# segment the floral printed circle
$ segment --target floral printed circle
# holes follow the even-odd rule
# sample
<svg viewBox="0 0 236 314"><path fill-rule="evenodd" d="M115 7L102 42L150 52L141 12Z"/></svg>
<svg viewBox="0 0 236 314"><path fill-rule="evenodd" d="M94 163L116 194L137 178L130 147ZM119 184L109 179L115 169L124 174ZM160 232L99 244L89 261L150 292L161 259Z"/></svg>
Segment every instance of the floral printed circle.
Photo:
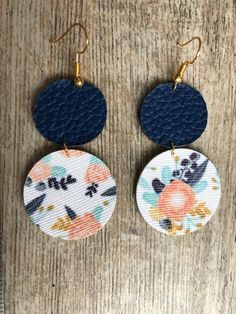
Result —
<svg viewBox="0 0 236 314"><path fill-rule="evenodd" d="M219 176L213 164L203 155L193 150L187 149L175 149L174 155L171 151L167 151L157 156L147 164L139 179L137 187L137 203L141 213L146 221L154 228L163 233L173 235L180 235L187 234L196 230L206 224L210 219L216 210L220 200L221 188Z"/></svg>
<svg viewBox="0 0 236 314"><path fill-rule="evenodd" d="M49 154L36 163L29 173L25 181L24 188L24 201L27 212L33 222L43 231L49 235L68 240L81 239L96 233L105 225L111 216L115 206L116 200L116 189L115 182L111 175L110 171L104 163L95 156L85 152L77 150L62 150Z"/></svg>
<svg viewBox="0 0 236 314"><path fill-rule="evenodd" d="M179 220L183 218L191 209L195 205L196 201L195 194L191 187L181 180L175 180L170 183L166 185L162 192L161 191L160 197L157 203L157 207L162 209L163 213L169 218Z"/></svg>

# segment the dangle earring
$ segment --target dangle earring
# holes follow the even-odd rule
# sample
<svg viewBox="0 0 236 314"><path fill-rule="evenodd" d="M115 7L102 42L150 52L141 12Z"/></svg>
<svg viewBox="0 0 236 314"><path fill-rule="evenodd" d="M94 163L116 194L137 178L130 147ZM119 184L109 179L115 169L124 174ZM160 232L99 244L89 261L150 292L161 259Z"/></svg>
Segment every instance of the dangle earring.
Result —
<svg viewBox="0 0 236 314"><path fill-rule="evenodd" d="M84 49L76 52L74 65L75 67L74 80L58 80L48 85L37 97L33 115L36 126L40 133L50 141L65 148L49 154L35 164L26 178L24 186L24 203L31 220L43 231L51 236L67 240L83 238L96 233L107 223L114 209L116 201L116 189L115 182L108 167L97 157L81 150L68 148L86 143L94 139L102 130L105 124L106 116L106 104L102 92L95 86L82 78L80 72L80 57L86 50L88 46L88 37L85 27L80 23L74 23L57 39L50 42L55 43L60 40L77 25L84 31L86 42Z"/></svg>
<svg viewBox="0 0 236 314"><path fill-rule="evenodd" d="M198 37L194 37L184 44L176 43L182 47L195 40L199 43L197 54L192 61L185 61L181 66L177 74L174 79L174 83L161 84L154 88L145 98L141 107L140 116L140 120L143 131L154 142L170 149L152 159L145 167L139 179L136 192L137 204L142 215L148 224L157 230L163 233L173 235L183 235L194 231L206 224L210 219L216 210L220 200L221 188L219 176L216 169L210 160L202 154L192 149L183 148L181 147L191 143L199 137L205 129L207 122L207 109L206 104L199 91L194 88L182 83L182 78L185 71L189 64L193 64L199 55L202 40Z"/></svg>

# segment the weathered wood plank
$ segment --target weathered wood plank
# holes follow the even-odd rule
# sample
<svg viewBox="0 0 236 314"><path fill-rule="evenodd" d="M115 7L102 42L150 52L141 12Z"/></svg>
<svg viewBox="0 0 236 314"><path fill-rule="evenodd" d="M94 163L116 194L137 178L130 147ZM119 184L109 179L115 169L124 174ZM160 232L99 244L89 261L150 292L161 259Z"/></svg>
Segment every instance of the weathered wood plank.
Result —
<svg viewBox="0 0 236 314"><path fill-rule="evenodd" d="M1 73L1 157L2 207L5 273L5 301L6 313L87 313L144 313L183 314L188 313L227 314L234 313L236 306L235 272L236 268L235 235L235 185L236 181L235 154L236 127L234 122L236 114L235 105L235 27L236 21L234 0L164 1L147 0L101 1L90 0L86 1L1 0ZM71 60L80 40L77 30L60 44L51 47L47 40L63 32L74 21L81 21L86 25L91 41L90 47L82 59L82 69L84 77L98 85L105 95L109 112L105 130L97 139L82 147L103 159L111 168L118 184L118 203L115 213L106 228L96 236L77 242L65 242L50 238L35 228L27 217L22 200L22 185L24 177L35 162L45 154L57 149L37 132L32 119L32 109L35 97L41 88L56 77L68 77L72 72ZM223 189L220 207L210 223L201 231L187 237L173 238L166 237L151 229L143 220L136 207L134 191L137 179L144 165L154 156L163 150L145 137L140 128L137 113L142 99L148 90L158 82L170 80L185 56L195 54L192 45L181 53L175 45L176 40L185 40L199 34L203 41L201 56L193 66L189 66L184 80L199 89L205 97L209 112L208 126L202 137L191 146L201 151L211 159L220 171Z"/></svg>

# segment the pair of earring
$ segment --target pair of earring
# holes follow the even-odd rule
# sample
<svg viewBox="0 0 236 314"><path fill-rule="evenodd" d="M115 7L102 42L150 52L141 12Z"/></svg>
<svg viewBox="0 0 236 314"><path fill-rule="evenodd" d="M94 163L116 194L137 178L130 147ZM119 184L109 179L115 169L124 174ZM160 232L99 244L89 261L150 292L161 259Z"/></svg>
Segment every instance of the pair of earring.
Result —
<svg viewBox="0 0 236 314"><path fill-rule="evenodd" d="M32 221L43 231L49 235L67 240L80 239L96 233L107 223L115 207L116 199L116 185L110 171L103 161L91 154L80 150L67 148L87 143L100 134L105 124L106 116L106 106L103 94L97 87L83 80L80 73L80 55L84 53L88 46L88 38L86 30L81 23L75 23L68 28L66 32L57 39L50 42L55 43L62 39L73 27L78 26L84 31L86 38L86 44L84 48L76 53L74 80L59 80L48 85L37 98L34 113L34 120L37 128L43 136L52 142L64 147L64 149L48 154L35 164L27 176L24 186L24 202L28 213ZM205 129L207 121L207 109L204 99L196 89L181 83L184 72L189 64L193 64L199 54L201 46L201 41L199 37L195 37L186 43L180 45L184 46L194 40L198 40L199 46L196 56L192 61L187 61L182 64L175 78L174 83L160 84L149 93L145 98L140 111L140 121L145 134L153 141L170 149L151 160L143 171L138 181L136 198L138 206L145 220L154 228L166 234L175 235L181 235L194 231L205 224L211 217L215 211L220 199L220 180L214 165L202 154L193 150L184 148L176 148L189 144L199 137Z"/></svg>

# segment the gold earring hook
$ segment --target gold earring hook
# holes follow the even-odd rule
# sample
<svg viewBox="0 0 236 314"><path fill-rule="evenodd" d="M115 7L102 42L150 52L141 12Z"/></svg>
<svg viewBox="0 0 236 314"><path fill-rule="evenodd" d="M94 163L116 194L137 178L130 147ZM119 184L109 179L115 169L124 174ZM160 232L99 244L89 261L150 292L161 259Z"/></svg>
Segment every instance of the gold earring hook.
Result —
<svg viewBox="0 0 236 314"><path fill-rule="evenodd" d="M86 50L89 44L88 36L87 32L85 28L81 23L77 22L73 24L63 33L63 34L58 37L59 38L49 40L50 43L52 44L57 43L69 33L74 27L79 26L81 27L84 32L86 39L86 43L83 49L77 51L76 54L81 55L79 54L83 54Z"/></svg>
<svg viewBox="0 0 236 314"><path fill-rule="evenodd" d="M172 146L171 153L172 157L175 157L175 152L176 154L175 150L176 148L174 144L172 142Z"/></svg>
<svg viewBox="0 0 236 314"><path fill-rule="evenodd" d="M198 44L198 49L196 54L192 61L188 61L188 60L184 62L188 62L188 64L193 64L199 55L200 54L201 44L202 46L200 37L196 36L194 37L188 41L184 43L177 42L177 45L183 47L187 45L193 41L196 40L198 40L199 46Z"/></svg>
<svg viewBox="0 0 236 314"><path fill-rule="evenodd" d="M198 57L200 53L200 51L202 44L200 37L196 36L194 37L188 41L184 43L177 42L177 45L183 47L187 45L191 42L195 40L197 40L199 44L198 47L198 49L194 58L190 61L191 60L186 60L180 67L175 77L174 78L174 90L176 89L177 85L177 84L182 82L183 75L186 69L189 64L193 64L196 60Z"/></svg>
<svg viewBox="0 0 236 314"><path fill-rule="evenodd" d="M67 158L69 155L69 151L66 144L65 143L64 141L64 147Z"/></svg>
<svg viewBox="0 0 236 314"><path fill-rule="evenodd" d="M77 86L82 87L84 83L84 80L81 78L80 73L80 55L81 55L85 52L88 47L89 43L88 35L86 29L81 23L77 22L73 24L62 34L58 38L49 40L50 43L53 44L57 43L71 31L74 27L78 26L83 30L85 35L86 41L84 48L76 51L75 61L74 74L75 75L74 82Z"/></svg>

